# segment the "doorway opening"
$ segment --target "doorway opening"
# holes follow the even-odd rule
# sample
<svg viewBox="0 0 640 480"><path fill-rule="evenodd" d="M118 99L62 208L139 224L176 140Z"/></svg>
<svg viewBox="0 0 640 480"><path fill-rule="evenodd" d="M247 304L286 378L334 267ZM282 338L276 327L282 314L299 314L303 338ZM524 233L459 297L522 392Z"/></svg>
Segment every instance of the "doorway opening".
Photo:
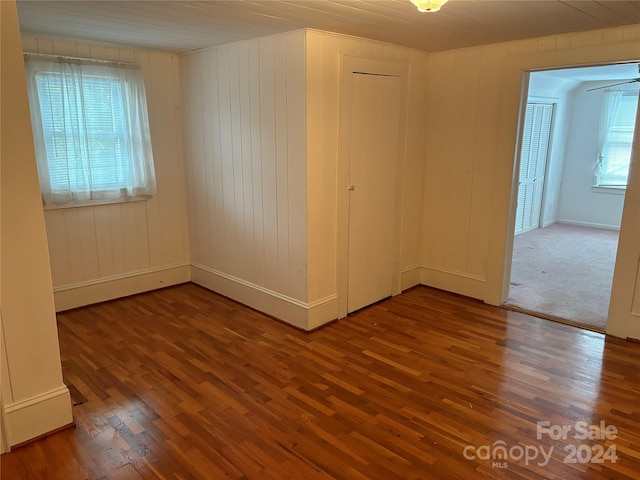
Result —
<svg viewBox="0 0 640 480"><path fill-rule="evenodd" d="M541 71L530 73L528 91L523 101L527 107L521 130L517 205L515 214L512 264L507 307L598 331L605 331L621 221L635 125L640 73L635 63Z"/></svg>

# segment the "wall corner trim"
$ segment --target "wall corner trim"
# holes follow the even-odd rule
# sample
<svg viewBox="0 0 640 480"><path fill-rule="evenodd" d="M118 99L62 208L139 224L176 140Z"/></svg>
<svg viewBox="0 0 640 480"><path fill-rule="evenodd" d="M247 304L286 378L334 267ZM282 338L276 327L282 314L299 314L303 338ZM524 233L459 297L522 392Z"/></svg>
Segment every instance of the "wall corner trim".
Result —
<svg viewBox="0 0 640 480"><path fill-rule="evenodd" d="M73 422L70 393L66 385L54 389L17 402L5 405L4 409L8 441L9 445L14 446L66 426Z"/></svg>
<svg viewBox="0 0 640 480"><path fill-rule="evenodd" d="M303 330L311 330L337 319L337 293L308 303L293 298L209 267L193 263L191 267L191 281L210 290L214 291Z"/></svg>
<svg viewBox="0 0 640 480"><path fill-rule="evenodd" d="M401 284L400 286L402 292L417 285L421 284L421 268L419 264L418 264L407 267L404 267L401 271Z"/></svg>
<svg viewBox="0 0 640 480"><path fill-rule="evenodd" d="M471 274L465 272L451 271L439 268L422 266L420 273L420 283L424 285L455 293L477 299L484 300L486 279L482 276Z"/></svg>

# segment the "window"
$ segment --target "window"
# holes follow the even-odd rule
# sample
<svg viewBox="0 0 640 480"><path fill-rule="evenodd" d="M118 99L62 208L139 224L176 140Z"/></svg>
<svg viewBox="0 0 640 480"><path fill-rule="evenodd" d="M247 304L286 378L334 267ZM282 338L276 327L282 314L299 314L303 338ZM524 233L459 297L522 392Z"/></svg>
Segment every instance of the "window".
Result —
<svg viewBox="0 0 640 480"><path fill-rule="evenodd" d="M626 187L635 126L638 98L638 91L606 91L602 114L600 132L600 154L596 168L596 185L606 187Z"/></svg>
<svg viewBox="0 0 640 480"><path fill-rule="evenodd" d="M145 91L139 66L70 59L48 58L26 55L26 66L33 131L41 190L45 208L115 202L148 197L156 193L156 185L149 131Z"/></svg>

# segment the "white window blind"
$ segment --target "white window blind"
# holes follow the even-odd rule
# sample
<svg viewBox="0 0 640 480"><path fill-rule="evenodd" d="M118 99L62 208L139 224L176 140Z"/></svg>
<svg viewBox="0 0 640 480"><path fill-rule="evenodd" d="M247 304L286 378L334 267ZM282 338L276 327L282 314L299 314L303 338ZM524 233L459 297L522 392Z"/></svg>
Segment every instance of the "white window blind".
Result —
<svg viewBox="0 0 640 480"><path fill-rule="evenodd" d="M26 66L32 122L40 182L44 205L61 206L122 201L138 198L147 198L157 192L150 138L145 91L140 70L136 66L105 64L62 59L46 59L26 56Z"/></svg>
<svg viewBox="0 0 640 480"><path fill-rule="evenodd" d="M638 101L638 92L631 92L613 91L606 92L601 124L601 135L603 140L601 145L600 156L596 170L597 186L622 187L626 186L631 156Z"/></svg>

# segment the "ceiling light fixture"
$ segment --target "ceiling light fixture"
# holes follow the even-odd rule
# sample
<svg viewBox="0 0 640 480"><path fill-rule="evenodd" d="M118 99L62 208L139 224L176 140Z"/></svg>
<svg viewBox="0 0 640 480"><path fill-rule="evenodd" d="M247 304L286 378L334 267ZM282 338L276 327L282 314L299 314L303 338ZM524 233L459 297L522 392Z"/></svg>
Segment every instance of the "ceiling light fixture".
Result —
<svg viewBox="0 0 640 480"><path fill-rule="evenodd" d="M440 8L449 0L410 0L417 8L421 12L436 12L440 10Z"/></svg>

